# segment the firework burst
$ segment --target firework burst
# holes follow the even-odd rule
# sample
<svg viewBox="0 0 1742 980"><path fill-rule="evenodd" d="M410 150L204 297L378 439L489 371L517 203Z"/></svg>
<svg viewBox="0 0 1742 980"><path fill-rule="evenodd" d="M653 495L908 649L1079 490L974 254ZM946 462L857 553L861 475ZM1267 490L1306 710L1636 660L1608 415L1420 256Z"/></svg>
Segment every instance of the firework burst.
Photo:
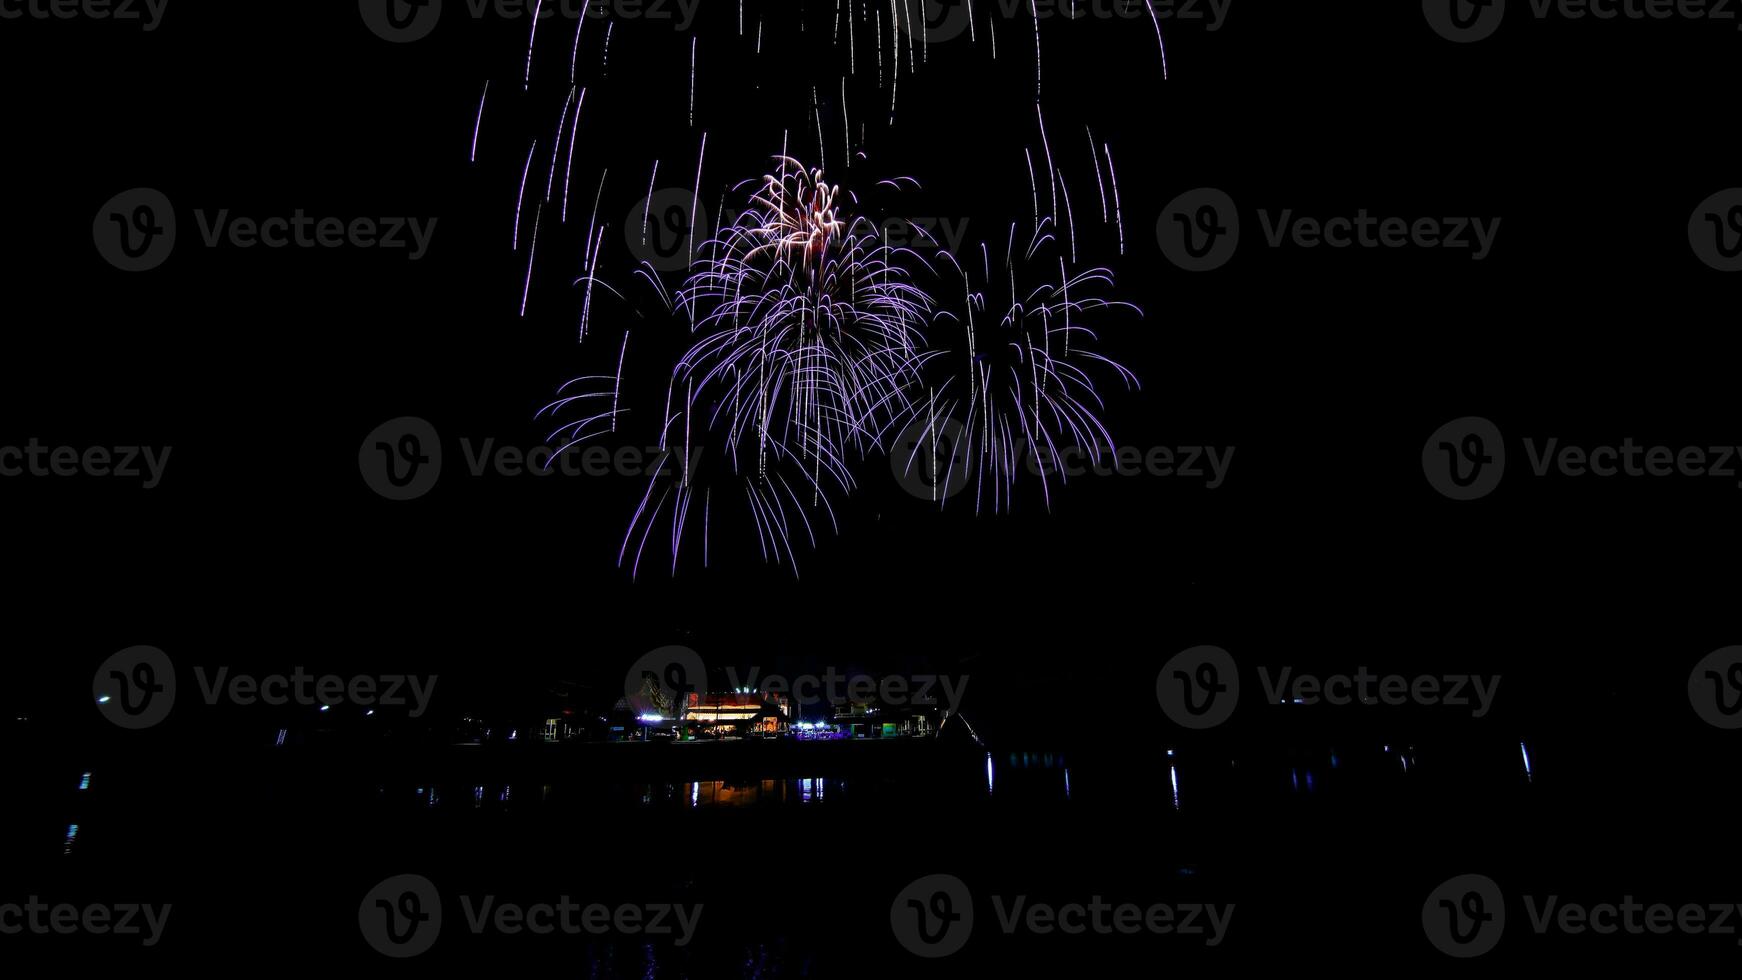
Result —
<svg viewBox="0 0 1742 980"><path fill-rule="evenodd" d="M923 330L935 311L931 296L914 281L914 268L927 268L914 251L883 244L872 224L862 217L844 218L835 203L840 189L827 183L822 173L782 156L775 172L763 177L744 214L699 248L696 265L675 296L674 308L691 319L694 340L672 369L660 448L683 444L681 470L655 477L630 528L620 560L628 560L628 543L665 514L664 496L676 494L669 514L674 551L682 545L698 459L718 456L730 480L742 486L765 557L797 564L792 540L799 529L815 543L809 511L819 508L835 523L828 498L854 489L854 464L882 451L888 428L911 413L926 363L941 354L927 348Z"/></svg>
<svg viewBox="0 0 1742 980"><path fill-rule="evenodd" d="M1031 3L1033 45L1017 44L1019 59L1032 52L1035 140L1023 153L1031 183L1032 220L1011 224L999 240L945 249L920 230L918 243L891 244L889 227L824 172L860 174L877 134L893 135L901 102L924 88L934 45L946 40L923 15L925 0L835 5L825 30L789 5L739 0L735 35L696 28L680 45L685 97L669 127L651 127L643 146L676 136L679 156L694 158L694 184L659 192L660 159L588 163L582 126L609 99L612 39L620 26L613 15L599 32L580 18L571 37L531 27L511 84L485 85L468 119L468 157L475 163L500 97L543 101L556 125L538 124L514 153L513 248L523 261L516 284L521 317L533 303L536 270L550 262L552 235L569 239L573 181L592 199L575 277L579 339L606 331L611 362L562 386L538 416L552 418L555 455L615 433L634 417L661 450L618 550L618 563L637 575L650 550L669 553L671 570L697 548L708 565L714 514L746 514L765 559L797 568L799 543L837 525L835 503L856 491L866 461L926 470L940 506L958 484L974 486L974 511L1011 509L1025 473L1036 475L1040 505L1051 508L1058 478L1049 464L1065 448L1097 459L1114 450L1099 382L1137 383L1132 373L1096 350L1104 317L1136 308L1114 298L1111 269L1078 266L1079 227L1072 195L1041 107L1042 17ZM719 231L697 230L704 203L725 183L703 179L722 165L709 158L707 121L721 106L702 78L720 63L742 57L779 63L781 82L757 99L756 117L791 116L769 173L721 193ZM629 245L642 260L612 275L602 208L613 173L649 173ZM645 253L656 193L682 194L689 228L680 271L649 261ZM1124 221L1111 147L1086 129L1101 227L1124 253ZM998 62L999 11L970 4L942 30L967 37L951 51L986 51ZM664 344L667 328L677 347L661 370L663 408L624 372ZM547 37L562 47L563 86L540 97L540 49ZM626 306L635 329L607 329L600 306ZM788 145L794 132L813 145L811 168ZM918 179L903 177L876 185L899 192L920 187ZM742 107L735 107L732 142L744 142ZM795 42L809 53L797 63L785 47ZM801 64L815 79L787 77ZM728 198L742 210L725 218Z"/></svg>
<svg viewBox="0 0 1742 980"><path fill-rule="evenodd" d="M1063 449L1085 452L1097 464L1103 452L1116 453L1115 443L1101 416L1106 405L1094 379L1098 374L1114 376L1129 389L1139 386L1135 374L1094 349L1100 338L1090 323L1121 309L1141 316L1136 305L1102 296L1115 285L1112 270L1100 266L1072 274L1045 217L1025 242L1012 223L997 266L992 249L984 241L965 264L947 252L942 254L954 273L953 293L961 299L938 314L936 333L952 332L960 341L952 375L926 399L923 420L917 405L906 426L920 437L902 441L907 456L896 463L911 470L927 452L935 457L929 470L941 507L951 487L973 482L976 509L1006 510L1011 506L1018 478L1025 469L1037 477L1044 503L1050 509L1052 473ZM1051 271L1050 278L1037 278L1035 270Z"/></svg>

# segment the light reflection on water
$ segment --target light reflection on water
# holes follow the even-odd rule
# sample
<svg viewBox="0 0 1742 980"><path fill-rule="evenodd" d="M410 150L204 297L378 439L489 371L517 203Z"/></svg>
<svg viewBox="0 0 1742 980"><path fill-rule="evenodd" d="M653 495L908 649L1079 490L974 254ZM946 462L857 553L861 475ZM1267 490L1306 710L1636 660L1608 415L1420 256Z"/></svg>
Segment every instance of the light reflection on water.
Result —
<svg viewBox="0 0 1742 980"><path fill-rule="evenodd" d="M1068 802L1073 796L1072 775L1062 754L1051 752L986 752L979 767L967 766L955 772L906 773L901 771L841 776L680 780L664 781L567 780L554 784L533 782L533 793L516 793L516 783L468 780L456 787L460 807L475 810L520 810L541 805L619 806L633 809L724 810L757 807L823 807L889 801L964 799ZM445 793L436 785L429 782L421 786L380 784L375 787L375 798L387 802L411 800L425 807L443 806Z"/></svg>

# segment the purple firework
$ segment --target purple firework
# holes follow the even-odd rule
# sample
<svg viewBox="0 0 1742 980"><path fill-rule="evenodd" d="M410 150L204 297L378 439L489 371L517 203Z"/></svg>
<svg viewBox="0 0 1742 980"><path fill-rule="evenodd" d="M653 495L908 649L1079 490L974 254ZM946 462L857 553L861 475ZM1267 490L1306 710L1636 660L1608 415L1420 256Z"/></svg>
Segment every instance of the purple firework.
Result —
<svg viewBox="0 0 1742 980"><path fill-rule="evenodd" d="M596 305L624 303L654 336L608 330L609 365L565 383L539 415L559 420L548 437L559 455L639 418L663 451L628 524L617 561L636 575L656 535L673 571L698 542L706 565L713 513L747 515L765 559L797 567L796 540L815 544L818 527L838 528L833 501L855 492L866 461L925 471L940 505L959 484L974 486L974 510L1009 510L1025 473L1035 473L1039 502L1050 508L1058 479L1048 464L1065 448L1097 458L1115 450L1098 381L1136 385L1133 373L1096 351L1101 320L1136 307L1113 298L1112 270L1078 265L1079 202L1089 224L1098 198L1101 226L1124 254L1125 227L1111 147L1086 129L1095 198L1073 198L1042 109L1042 19L1038 9L967 7L945 30L966 39L949 50L999 54L1000 23L1025 13L1014 56L1033 59L1033 102L1039 137L1026 154L1033 218L990 241L945 250L919 228L919 246L897 245L855 196L826 181L823 166L858 175L877 131L893 134L898 107L924 86L937 42L920 1L834 5L824 30L786 3L739 0L734 35L697 29L681 44L688 99L661 134L685 140L694 156L694 185L685 160L677 164L691 235L674 287L650 260L612 274L601 202L624 181L576 150L584 143L621 156L626 145L585 141L582 122L609 96L613 33L646 28L609 14L601 32L579 19L571 36L531 28L512 86L485 87L467 121L469 156L474 162L499 98L544 99L553 122L514 151L513 246L524 262L515 297L525 317L541 263L540 238L581 232L576 295L580 340L601 330ZM764 99L758 114L773 118L782 148L770 173L728 191L742 209L713 235L694 233L708 188L708 103L719 100L698 82L710 68L739 58L772 59L787 77L782 93L808 92L808 107ZM660 344L661 316L684 345L664 373L664 405L649 404L624 370ZM611 161L646 176L647 197L635 206L644 251L661 172L660 159ZM561 45L562 87L539 97L539 51ZM787 147L793 132L814 146L814 169ZM664 313L632 298L648 287ZM877 185L902 190L920 183L905 177ZM1161 45L1159 22L1147 0L1148 22Z"/></svg>

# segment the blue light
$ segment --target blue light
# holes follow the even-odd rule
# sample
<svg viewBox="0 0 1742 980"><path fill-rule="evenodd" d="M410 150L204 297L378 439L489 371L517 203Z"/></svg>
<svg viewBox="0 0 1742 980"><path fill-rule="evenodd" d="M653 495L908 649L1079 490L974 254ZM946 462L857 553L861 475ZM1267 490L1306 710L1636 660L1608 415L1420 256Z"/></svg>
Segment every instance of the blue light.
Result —
<svg viewBox="0 0 1742 980"><path fill-rule="evenodd" d="M103 695L97 699L97 703L101 704L105 704L111 702L111 696L107 695Z"/></svg>
<svg viewBox="0 0 1742 980"><path fill-rule="evenodd" d="M87 771L83 773L78 789L82 791L90 789L91 773Z"/></svg>
<svg viewBox="0 0 1742 980"><path fill-rule="evenodd" d="M324 704L320 708L320 712L326 712L330 710L331 706Z"/></svg>

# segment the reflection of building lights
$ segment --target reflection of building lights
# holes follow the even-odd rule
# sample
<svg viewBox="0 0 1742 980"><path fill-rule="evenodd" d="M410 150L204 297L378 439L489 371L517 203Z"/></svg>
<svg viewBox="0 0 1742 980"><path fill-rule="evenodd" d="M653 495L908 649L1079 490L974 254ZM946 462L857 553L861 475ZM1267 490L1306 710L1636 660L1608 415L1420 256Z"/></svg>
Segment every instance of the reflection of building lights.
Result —
<svg viewBox="0 0 1742 980"><path fill-rule="evenodd" d="M664 720L663 716L656 714L644 714L637 717L639 721L646 723L658 723Z"/></svg>

